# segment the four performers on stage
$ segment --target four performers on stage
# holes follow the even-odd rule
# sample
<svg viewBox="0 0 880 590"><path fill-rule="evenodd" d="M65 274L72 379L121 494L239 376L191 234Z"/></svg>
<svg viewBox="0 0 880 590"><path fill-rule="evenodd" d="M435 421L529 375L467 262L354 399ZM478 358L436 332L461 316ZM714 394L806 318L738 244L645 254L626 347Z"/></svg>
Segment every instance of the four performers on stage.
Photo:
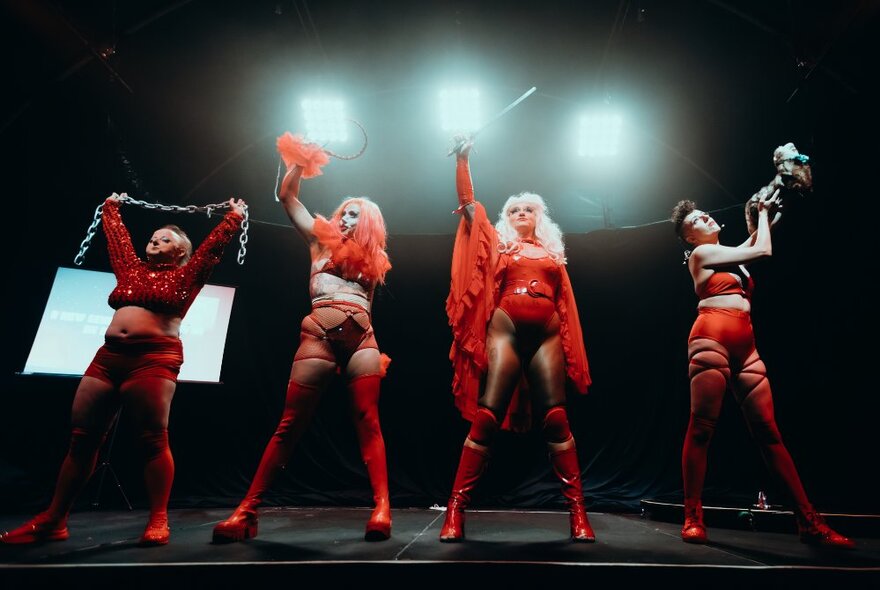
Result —
<svg viewBox="0 0 880 590"><path fill-rule="evenodd" d="M595 542L584 504L579 460L566 409L566 384L585 394L591 381L580 320L568 272L562 234L541 196L525 192L508 198L494 226L474 194L468 162L473 137L459 137L454 149L460 223L455 239L450 289L445 308L452 331L453 396L455 405L472 426L464 441L439 540L452 543L465 539L465 510L490 458L490 448L499 430L523 431L540 428L569 509L572 541ZM133 418L143 460L151 516L140 544L157 546L169 542L167 507L174 470L167 433L170 406L183 356L179 333L180 322L245 217L244 202L230 199L228 214L193 254L190 240L178 226L163 226L148 240L145 262L137 256L119 213L120 200L111 196L103 207L103 225L117 284L108 301L115 310L104 344L81 380L73 403L71 440L49 508L15 530L0 534L0 544L21 544L67 539L67 514L95 468L97 454L120 405ZM392 525L385 448L378 412L380 384L390 359L380 353L371 319L374 291L391 267L386 250L386 227L378 205L366 197L345 198L329 219L311 215L299 198L301 180L316 176L328 159L324 149L286 133L277 144L287 168L277 197L312 253L309 289L313 310L302 321L299 345L291 367L284 410L244 498L230 517L213 527L214 543L239 541L257 536L259 504L280 470L286 466L316 410L321 395L337 373L346 380L352 418L373 493L374 508L364 530L366 541L388 540ZM688 340L691 412L682 455L685 522L681 535L685 542L707 543L701 500L708 450L726 389L731 389L770 468L791 495L802 541L838 548L853 548L854 542L830 529L808 500L776 424L767 372L755 346L750 311L753 282L744 265L772 254L771 227L782 213L779 191L765 191L749 203L751 238L736 248L719 244L720 225L689 201L679 202L672 216L677 235L692 248L687 263L699 301L698 314Z"/></svg>

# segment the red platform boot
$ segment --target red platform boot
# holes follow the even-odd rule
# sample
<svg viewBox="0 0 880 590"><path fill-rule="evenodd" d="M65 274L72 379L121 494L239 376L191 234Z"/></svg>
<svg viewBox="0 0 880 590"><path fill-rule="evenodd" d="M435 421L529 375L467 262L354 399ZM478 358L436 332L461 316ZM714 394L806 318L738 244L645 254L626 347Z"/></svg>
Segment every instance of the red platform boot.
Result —
<svg viewBox="0 0 880 590"><path fill-rule="evenodd" d="M378 411L379 392L381 377L377 375L365 375L349 381L348 388L352 398L353 417L360 447L362 459L366 467L373 494L374 508L365 530L365 540L372 542L390 539L392 526L385 446L380 426Z"/></svg>
<svg viewBox="0 0 880 590"><path fill-rule="evenodd" d="M566 499L570 513L570 527L571 539L576 542L593 543L596 539L595 534L589 522L586 512L583 496L579 464L576 449L573 445L572 438L572 447L563 450L550 453L551 462L555 473L562 483L562 492Z"/></svg>
<svg viewBox="0 0 880 590"><path fill-rule="evenodd" d="M265 449L256 473L246 496L231 516L213 527L213 543L230 543L256 537L258 530L258 519L257 510L262 498L279 472L290 460L294 448L314 414L319 396L319 388L289 380L284 411L280 422Z"/></svg>
<svg viewBox="0 0 880 590"><path fill-rule="evenodd" d="M256 537L258 532L258 518L257 509L258 501L246 498L237 508L229 518L215 525L213 532L213 543L218 544L237 542Z"/></svg>
<svg viewBox="0 0 880 590"><path fill-rule="evenodd" d="M488 452L464 444L451 495L448 504L444 523L441 530L440 537L440 542L461 542L465 536L465 520L464 511L470 501L470 494L484 471L489 458Z"/></svg>

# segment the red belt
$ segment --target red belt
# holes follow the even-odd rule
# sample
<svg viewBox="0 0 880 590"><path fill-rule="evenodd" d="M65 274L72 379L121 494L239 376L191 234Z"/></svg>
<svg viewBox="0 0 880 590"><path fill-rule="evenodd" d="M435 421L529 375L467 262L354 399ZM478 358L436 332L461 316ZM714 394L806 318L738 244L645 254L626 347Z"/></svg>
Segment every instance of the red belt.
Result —
<svg viewBox="0 0 880 590"><path fill-rule="evenodd" d="M527 294L533 297L545 297L553 300L556 291L547 284L535 279L530 280L516 280L505 283L501 295L503 296L521 294Z"/></svg>

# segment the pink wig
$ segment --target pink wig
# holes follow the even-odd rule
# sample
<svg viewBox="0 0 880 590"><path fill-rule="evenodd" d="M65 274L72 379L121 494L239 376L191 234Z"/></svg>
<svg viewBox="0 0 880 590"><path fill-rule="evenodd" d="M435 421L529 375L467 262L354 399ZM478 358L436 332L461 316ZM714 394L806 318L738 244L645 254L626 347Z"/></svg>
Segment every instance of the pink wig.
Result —
<svg viewBox="0 0 880 590"><path fill-rule="evenodd" d="M376 280L384 285L385 274L390 267L386 250L386 242L387 232L383 216L379 207L367 197L351 197L344 200L332 215L330 221L337 228L344 210L349 204L356 204L360 206L360 213L358 222L353 231L351 238L362 247L371 267L375 268L378 274Z"/></svg>

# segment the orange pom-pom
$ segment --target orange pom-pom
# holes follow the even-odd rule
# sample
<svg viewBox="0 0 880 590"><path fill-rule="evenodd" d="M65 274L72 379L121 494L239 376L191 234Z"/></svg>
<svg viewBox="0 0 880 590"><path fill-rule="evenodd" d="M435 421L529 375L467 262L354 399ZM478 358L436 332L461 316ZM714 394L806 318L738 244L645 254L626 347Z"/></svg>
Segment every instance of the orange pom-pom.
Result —
<svg viewBox="0 0 880 590"><path fill-rule="evenodd" d="M307 143L301 135L294 135L289 132L285 133L276 139L276 147L282 159L287 167L297 165L303 168L302 179L308 179L322 174L321 168L329 162L329 157L322 147L313 143Z"/></svg>

